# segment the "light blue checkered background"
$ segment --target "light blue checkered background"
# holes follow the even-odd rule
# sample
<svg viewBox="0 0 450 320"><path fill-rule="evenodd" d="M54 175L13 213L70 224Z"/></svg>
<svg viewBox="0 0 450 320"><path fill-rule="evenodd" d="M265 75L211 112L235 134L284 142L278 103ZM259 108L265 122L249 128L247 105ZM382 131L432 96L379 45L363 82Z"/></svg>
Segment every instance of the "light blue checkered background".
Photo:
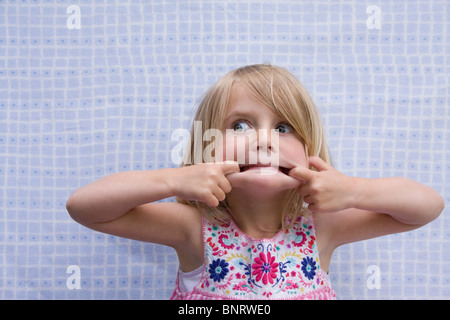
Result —
<svg viewBox="0 0 450 320"><path fill-rule="evenodd" d="M73 222L65 210L65 202L73 190L103 176L120 171L155 169L176 166L170 162L171 134L176 128L188 128L197 99L210 85L227 71L246 64L268 62L288 68L303 82L317 103L326 126L335 166L346 174L366 177L405 176L432 186L450 203L450 101L449 96L450 4L447 0L357 1L86 1L34 1L0 0L0 299L168 299L173 288L178 262L173 250L162 246L137 242L93 232ZM335 252L330 270L333 285L340 299L450 299L450 222L448 207L438 220L415 232L389 236L341 247ZM81 271L81 289L69 289L66 284L69 265L78 265ZM71 29L66 26L69 5L78 5L81 11L81 29ZM369 29L366 24L369 5L377 5L381 11L381 29ZM381 289L367 287L370 265L380 268Z"/></svg>

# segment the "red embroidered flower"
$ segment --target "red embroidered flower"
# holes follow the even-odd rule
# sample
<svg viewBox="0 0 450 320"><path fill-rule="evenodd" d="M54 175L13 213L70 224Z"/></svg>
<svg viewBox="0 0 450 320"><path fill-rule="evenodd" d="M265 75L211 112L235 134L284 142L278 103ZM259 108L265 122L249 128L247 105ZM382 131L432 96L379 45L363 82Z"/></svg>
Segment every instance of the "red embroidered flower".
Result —
<svg viewBox="0 0 450 320"><path fill-rule="evenodd" d="M230 241L227 235L223 234L222 233L219 237L218 241L221 245L223 247L227 249L232 249L234 248L234 244Z"/></svg>
<svg viewBox="0 0 450 320"><path fill-rule="evenodd" d="M313 246L315 241L316 240L314 236L310 236L311 238L310 242L309 240L308 242L308 246L311 250Z"/></svg>
<svg viewBox="0 0 450 320"><path fill-rule="evenodd" d="M217 245L216 247L216 243L209 242L209 244L213 252L213 255L215 255L219 254L219 249Z"/></svg>
<svg viewBox="0 0 450 320"><path fill-rule="evenodd" d="M304 232L300 231L301 232L296 232L296 236L293 242L291 243L296 247L301 247L305 243L307 238L306 239L306 234Z"/></svg>
<svg viewBox="0 0 450 320"><path fill-rule="evenodd" d="M272 257L270 252L267 253L267 257L262 251L257 258L256 257L252 266L253 270L252 275L256 275L256 281L260 281L262 279L263 285L267 285L269 281L272 285L274 283L274 279L277 277L276 274L278 271L278 263L274 262L276 257Z"/></svg>

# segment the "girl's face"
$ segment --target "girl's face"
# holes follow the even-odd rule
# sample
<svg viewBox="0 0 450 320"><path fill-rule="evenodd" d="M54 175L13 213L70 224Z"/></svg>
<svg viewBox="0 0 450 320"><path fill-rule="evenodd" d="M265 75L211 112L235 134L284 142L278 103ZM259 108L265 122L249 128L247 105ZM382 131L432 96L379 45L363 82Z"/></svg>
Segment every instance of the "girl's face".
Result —
<svg viewBox="0 0 450 320"><path fill-rule="evenodd" d="M307 166L307 161L304 146L295 130L282 118L277 115L268 107L254 97L241 86L235 86L231 95L222 130L222 157L224 161L228 160L237 161L241 169L240 173L232 174L229 178L234 188L268 187L273 190L285 190L295 188L299 185L299 181L288 176L289 170L297 166Z"/></svg>

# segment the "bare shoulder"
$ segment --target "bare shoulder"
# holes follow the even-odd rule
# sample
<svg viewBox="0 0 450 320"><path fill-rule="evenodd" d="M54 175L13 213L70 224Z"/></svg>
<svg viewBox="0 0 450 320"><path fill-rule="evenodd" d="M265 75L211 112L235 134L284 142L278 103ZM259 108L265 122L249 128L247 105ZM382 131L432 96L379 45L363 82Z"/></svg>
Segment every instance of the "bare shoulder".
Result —
<svg viewBox="0 0 450 320"><path fill-rule="evenodd" d="M202 216L200 212L197 208L188 205L177 203L154 203L152 208L142 208L146 210L156 210L162 212L166 211L166 216L160 220L163 222L166 218L172 219L158 228L166 228L164 231L160 230L154 234L160 233L162 239L152 239L154 242L168 245L174 248L178 256L180 267L183 271L188 272L196 269L204 263L202 224ZM159 210L159 206L164 209Z"/></svg>

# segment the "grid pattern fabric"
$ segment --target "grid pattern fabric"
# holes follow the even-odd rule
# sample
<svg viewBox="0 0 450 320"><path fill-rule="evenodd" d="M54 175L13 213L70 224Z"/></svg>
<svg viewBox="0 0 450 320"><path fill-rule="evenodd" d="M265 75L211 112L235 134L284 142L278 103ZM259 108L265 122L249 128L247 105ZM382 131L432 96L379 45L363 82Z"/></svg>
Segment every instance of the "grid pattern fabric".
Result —
<svg viewBox="0 0 450 320"><path fill-rule="evenodd" d="M0 0L0 299L167 299L174 287L178 261L173 250L166 247L119 238L91 231L75 223L66 212L65 201L75 189L106 175L126 170L150 170L175 166L170 157L175 142L170 138L175 129L189 128L197 100L211 84L228 71L243 65L266 62L285 67L294 73L310 92L322 115L335 167L346 174L363 177L401 176L411 178L434 188L443 196L447 205L450 201L450 3L446 0L358 1L354 0L334 1L215 1L211 0L155 1L114 1ZM448 207L436 221L413 232L388 236L341 247L336 250L330 268L331 279L339 299L450 299L450 222Z"/></svg>

